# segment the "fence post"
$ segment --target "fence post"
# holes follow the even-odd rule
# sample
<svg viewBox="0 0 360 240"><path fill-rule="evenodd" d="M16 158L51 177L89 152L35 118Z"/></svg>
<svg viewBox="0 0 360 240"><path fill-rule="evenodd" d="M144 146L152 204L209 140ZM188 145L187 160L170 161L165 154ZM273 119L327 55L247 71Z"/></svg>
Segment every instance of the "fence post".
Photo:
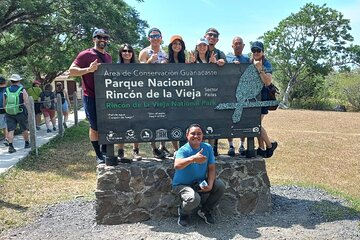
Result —
<svg viewBox="0 0 360 240"><path fill-rule="evenodd" d="M60 94L57 94L57 105L56 103L57 112L58 124L59 134L60 134L62 138L64 134L63 124L63 120L62 107L62 98Z"/></svg>
<svg viewBox="0 0 360 240"><path fill-rule="evenodd" d="M77 96L77 92L74 92L73 95L73 101L74 121L75 126L79 125L78 124L78 105Z"/></svg>
<svg viewBox="0 0 360 240"><path fill-rule="evenodd" d="M29 96L28 101L28 126L30 133L30 142L31 150L34 151L35 149L35 153L37 157L38 155L38 151L36 141L36 123L35 116L34 101L32 96Z"/></svg>

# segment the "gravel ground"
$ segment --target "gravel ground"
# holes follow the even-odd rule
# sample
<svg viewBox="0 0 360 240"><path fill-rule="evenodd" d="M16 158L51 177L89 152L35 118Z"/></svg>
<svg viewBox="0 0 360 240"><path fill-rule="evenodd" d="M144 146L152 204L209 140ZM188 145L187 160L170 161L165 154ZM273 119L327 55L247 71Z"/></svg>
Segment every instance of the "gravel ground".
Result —
<svg viewBox="0 0 360 240"><path fill-rule="evenodd" d="M191 240L198 239L316 239L360 239L360 212L354 213L347 208L344 200L333 197L318 189L307 189L295 186L279 187L271 187L273 208L272 213L246 216L216 216L217 221L216 225L208 225L199 218L193 215L191 226L185 228L177 225L177 218L170 218L159 221L151 220L141 223L117 225L113 226L107 225L96 225L95 220L94 201L88 202L76 200L47 207L41 216L33 223L5 234L2 239L24 239L28 240L53 239L87 239L124 239L128 240L135 239L187 239Z"/></svg>

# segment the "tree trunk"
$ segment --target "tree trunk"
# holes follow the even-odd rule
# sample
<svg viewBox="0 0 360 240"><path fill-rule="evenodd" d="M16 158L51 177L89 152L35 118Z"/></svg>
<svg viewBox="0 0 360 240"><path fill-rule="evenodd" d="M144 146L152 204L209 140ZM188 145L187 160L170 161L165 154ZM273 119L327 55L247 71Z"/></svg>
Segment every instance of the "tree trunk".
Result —
<svg viewBox="0 0 360 240"><path fill-rule="evenodd" d="M290 80L285 91L282 101L286 106L290 106L289 97L293 87L296 81L296 78L293 76Z"/></svg>

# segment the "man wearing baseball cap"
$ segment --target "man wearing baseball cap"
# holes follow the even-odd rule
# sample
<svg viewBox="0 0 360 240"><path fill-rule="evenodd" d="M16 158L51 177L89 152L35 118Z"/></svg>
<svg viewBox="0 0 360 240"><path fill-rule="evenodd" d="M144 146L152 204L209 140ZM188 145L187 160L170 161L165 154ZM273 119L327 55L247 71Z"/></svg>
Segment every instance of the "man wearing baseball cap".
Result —
<svg viewBox="0 0 360 240"><path fill-rule="evenodd" d="M18 123L19 124L20 130L25 141L24 148L30 148L29 140L28 127L28 114L26 106L28 103L28 95L26 91L22 86L20 82L23 78L18 74L12 74L9 79L11 84L9 87L7 87L4 93L4 106L7 106L7 102L9 95L13 93L18 92L18 105L14 106L20 111L18 113L14 113L10 112L8 108L6 108L6 123L8 132L8 136L9 147L8 152L11 153L17 152L13 145L14 133Z"/></svg>
<svg viewBox="0 0 360 240"><path fill-rule="evenodd" d="M105 163L104 158L102 152L105 153L106 151L106 145L103 145L101 150L98 141L98 137L97 118L96 113L95 92L94 73L98 68L99 65L103 63L111 63L112 59L110 55L105 51L105 47L106 47L109 41L110 36L106 30L102 29L97 29L93 32L92 36L94 47L85 50L79 53L76 58L73 62L69 69L69 76L81 76L82 80L82 86L84 95L83 99L83 103L86 115L88 119L90 124L89 135L90 140L94 149L96 153L96 160L98 164Z"/></svg>

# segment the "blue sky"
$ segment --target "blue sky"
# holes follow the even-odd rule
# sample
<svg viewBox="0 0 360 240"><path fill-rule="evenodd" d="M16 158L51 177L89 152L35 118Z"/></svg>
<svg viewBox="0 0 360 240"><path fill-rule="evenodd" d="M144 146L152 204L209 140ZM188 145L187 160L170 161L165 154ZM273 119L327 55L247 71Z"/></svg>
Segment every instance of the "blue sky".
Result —
<svg viewBox="0 0 360 240"><path fill-rule="evenodd" d="M216 27L220 33L219 41L216 47L227 53L232 51L231 44L234 36L242 36L246 45L243 53L250 52L249 42L254 41L267 31L272 30L277 26L279 22L287 17L292 13L298 12L304 5L311 1L299 0L274 0L270 1L262 0L250 0L246 1L240 0L180 0L176 1L168 0L146 0L142 3L132 0L125 0L128 4L136 9L140 14L140 18L147 21L150 27L157 27L162 31L164 44L163 47L166 47L172 35L177 34L182 36L186 44L186 48L190 50L194 48L197 40L204 35L205 31L210 27ZM351 33L354 38L354 43L360 45L360 0L316 0L311 2L320 6L324 4L343 13L345 18L350 19L350 24L352 28Z"/></svg>

